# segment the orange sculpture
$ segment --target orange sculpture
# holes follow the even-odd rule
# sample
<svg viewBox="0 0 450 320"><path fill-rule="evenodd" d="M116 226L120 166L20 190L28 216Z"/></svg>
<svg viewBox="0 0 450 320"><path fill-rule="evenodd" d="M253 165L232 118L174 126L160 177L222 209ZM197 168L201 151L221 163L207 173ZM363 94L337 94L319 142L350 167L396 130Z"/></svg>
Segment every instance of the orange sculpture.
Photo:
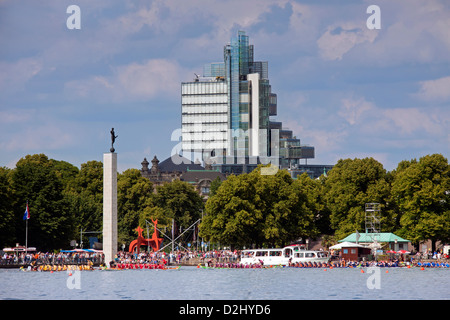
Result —
<svg viewBox="0 0 450 320"><path fill-rule="evenodd" d="M138 233L138 238L130 243L129 250L130 253L132 253L136 247L137 250L138 255L140 251L140 246L144 245L145 246L151 246L153 250L154 251L158 251L163 240L163 239L158 237L158 231L156 227L158 220L155 220L151 219L154 225L154 231L152 237L149 239L145 239L142 235L142 233L143 229L139 226L135 229Z"/></svg>

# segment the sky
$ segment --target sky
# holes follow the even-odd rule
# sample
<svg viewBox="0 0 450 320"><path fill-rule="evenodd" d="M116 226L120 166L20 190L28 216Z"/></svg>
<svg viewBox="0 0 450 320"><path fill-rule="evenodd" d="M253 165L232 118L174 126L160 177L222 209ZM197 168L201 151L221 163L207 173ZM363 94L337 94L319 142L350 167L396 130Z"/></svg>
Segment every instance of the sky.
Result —
<svg viewBox="0 0 450 320"><path fill-rule="evenodd" d="M162 161L179 150L181 121L181 83L194 79L194 73L201 74L205 63L223 61L223 48L239 30L244 30L255 47L255 61L268 61L270 85L278 97L278 114L273 120L283 122L303 144L315 146L315 157L308 164L334 165L340 159L373 157L389 171L395 169L400 161L415 159L439 152L449 159L450 153L450 1L446 0L295 1L289 0L159 0L152 1L116 0L0 0L0 166L14 168L17 161L29 154L43 153L53 159L66 161L78 167L91 160L101 161L111 146L110 129L115 127L119 172L132 168L140 169L144 156L150 161L155 155ZM378 5L380 29L368 28L367 21L374 22L374 11L366 12L370 5ZM79 6L79 20L74 20L74 11L66 9L72 5ZM81 29L69 28L76 21Z"/></svg>

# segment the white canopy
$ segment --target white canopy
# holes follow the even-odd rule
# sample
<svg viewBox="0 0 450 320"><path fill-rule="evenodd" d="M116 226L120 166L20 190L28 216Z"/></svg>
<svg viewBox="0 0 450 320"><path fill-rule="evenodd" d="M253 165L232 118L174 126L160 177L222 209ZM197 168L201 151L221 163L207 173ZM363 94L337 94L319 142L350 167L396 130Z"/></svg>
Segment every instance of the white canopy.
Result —
<svg viewBox="0 0 450 320"><path fill-rule="evenodd" d="M368 246L371 248L381 248L381 244L377 242L372 242L374 243L370 243Z"/></svg>
<svg viewBox="0 0 450 320"><path fill-rule="evenodd" d="M329 249L342 249L344 247L359 247L364 248L365 246L351 242L344 242L340 243L330 247Z"/></svg>
<svg viewBox="0 0 450 320"><path fill-rule="evenodd" d="M23 246L19 246L17 247L5 248L4 247L2 251L7 252L13 252L24 251L22 252L29 251L36 251L36 248L34 247L29 247L27 248Z"/></svg>

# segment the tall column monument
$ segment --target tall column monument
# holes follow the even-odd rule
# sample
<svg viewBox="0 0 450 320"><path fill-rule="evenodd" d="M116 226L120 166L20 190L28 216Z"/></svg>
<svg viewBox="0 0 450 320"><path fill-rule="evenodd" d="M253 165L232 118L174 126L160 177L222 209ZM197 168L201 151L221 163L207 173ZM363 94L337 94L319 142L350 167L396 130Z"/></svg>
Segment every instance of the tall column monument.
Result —
<svg viewBox="0 0 450 320"><path fill-rule="evenodd" d="M115 137L114 128L111 129L111 141L112 141L110 153L104 153L103 160L103 251L105 258L105 264L110 268L110 262L114 260L114 258L117 253L117 245L118 241L117 236L117 153L115 153L114 144L116 136Z"/></svg>

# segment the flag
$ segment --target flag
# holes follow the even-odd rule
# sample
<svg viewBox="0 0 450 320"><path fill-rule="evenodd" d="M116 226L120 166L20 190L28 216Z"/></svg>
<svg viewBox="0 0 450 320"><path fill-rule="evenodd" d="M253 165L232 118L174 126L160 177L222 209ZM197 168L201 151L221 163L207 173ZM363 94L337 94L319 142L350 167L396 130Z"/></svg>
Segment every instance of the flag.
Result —
<svg viewBox="0 0 450 320"><path fill-rule="evenodd" d="M28 203L27 201L26 207L25 214L24 212L23 220L26 220L30 219L30 213L28 205Z"/></svg>

